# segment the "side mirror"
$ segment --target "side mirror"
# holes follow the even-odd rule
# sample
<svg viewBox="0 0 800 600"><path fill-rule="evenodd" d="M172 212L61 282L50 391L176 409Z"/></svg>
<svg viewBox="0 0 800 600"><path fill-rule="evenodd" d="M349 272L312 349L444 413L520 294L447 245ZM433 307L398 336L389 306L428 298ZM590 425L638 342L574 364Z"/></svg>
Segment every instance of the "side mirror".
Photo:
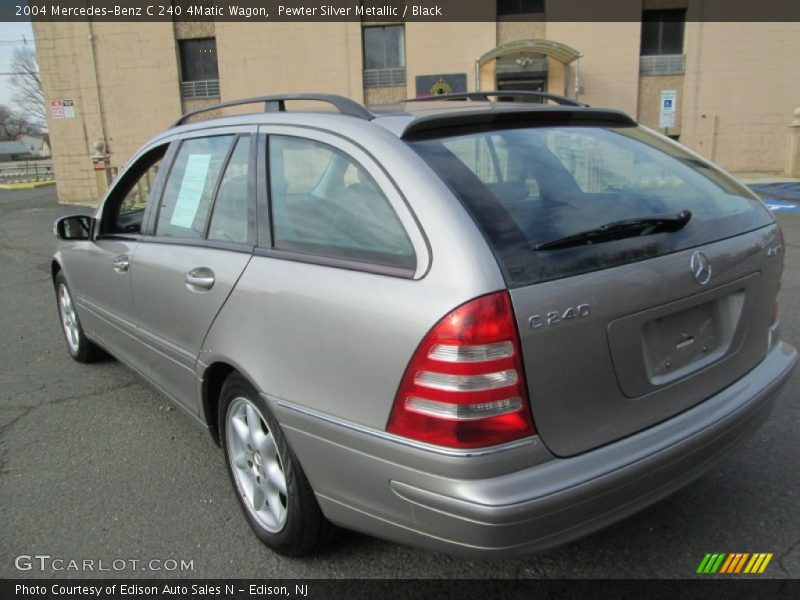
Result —
<svg viewBox="0 0 800 600"><path fill-rule="evenodd" d="M69 215L61 218L57 220L54 226L54 234L58 239L71 241L78 240L89 240L91 234L94 221L93 217L85 215Z"/></svg>

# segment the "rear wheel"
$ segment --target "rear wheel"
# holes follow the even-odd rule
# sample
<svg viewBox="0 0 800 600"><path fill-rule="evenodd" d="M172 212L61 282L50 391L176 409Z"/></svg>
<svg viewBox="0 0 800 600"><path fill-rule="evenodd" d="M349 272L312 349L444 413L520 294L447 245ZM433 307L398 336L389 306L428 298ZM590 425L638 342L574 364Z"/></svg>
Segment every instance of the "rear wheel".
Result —
<svg viewBox="0 0 800 600"><path fill-rule="evenodd" d="M256 535L263 543L278 553L290 556L302 556L323 548L332 539L334 528L322 514L313 492L298 461L266 403L247 381L237 373L232 373L223 386L220 399L219 429L228 472L245 516Z"/></svg>
<svg viewBox="0 0 800 600"><path fill-rule="evenodd" d="M84 333L79 320L72 295L63 272L59 271L54 280L59 316L67 348L71 357L78 362L86 363L94 361L104 356L104 352L87 338Z"/></svg>

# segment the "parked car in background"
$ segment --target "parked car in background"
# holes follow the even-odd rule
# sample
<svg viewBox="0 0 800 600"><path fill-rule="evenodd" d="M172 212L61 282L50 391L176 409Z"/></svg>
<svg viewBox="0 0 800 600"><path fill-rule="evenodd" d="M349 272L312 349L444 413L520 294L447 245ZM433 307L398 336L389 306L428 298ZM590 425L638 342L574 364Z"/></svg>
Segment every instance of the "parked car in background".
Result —
<svg viewBox="0 0 800 600"><path fill-rule="evenodd" d="M120 173L94 215L60 218L52 272L67 349L77 361L88 362L108 352L135 370L207 429L223 449L235 494L253 531L268 547L287 555L304 555L326 545L338 526L441 551L487 555L530 552L572 540L642 509L698 477L765 420L798 355L779 335L778 303L784 244L772 215L752 193L713 164L617 111L593 108L548 93L472 93L370 110L342 97L312 94L273 96L228 103L202 110L259 102L266 112L176 124L146 144ZM293 101L327 102L335 112L286 111Z"/></svg>

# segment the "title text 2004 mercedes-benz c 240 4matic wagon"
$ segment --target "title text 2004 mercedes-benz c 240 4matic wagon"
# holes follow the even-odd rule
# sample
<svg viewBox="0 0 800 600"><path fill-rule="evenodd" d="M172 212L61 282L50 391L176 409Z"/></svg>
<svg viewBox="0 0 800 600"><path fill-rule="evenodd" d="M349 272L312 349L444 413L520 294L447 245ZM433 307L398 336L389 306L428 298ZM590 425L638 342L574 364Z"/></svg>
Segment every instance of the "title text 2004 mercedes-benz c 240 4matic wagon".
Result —
<svg viewBox="0 0 800 600"><path fill-rule="evenodd" d="M447 552L491 554L528 552L572 540L647 506L696 478L767 418L777 394L797 361L795 350L779 339L778 302L784 243L772 215L751 192L711 163L617 111L593 108L549 94L476 93L371 110L342 97L314 94L264 97L223 104L263 103L264 112L178 123L146 144L121 171L94 215L60 218L52 272L67 349L82 363L108 352L138 372L209 430L225 454L229 475L245 516L258 538L277 552L300 556L326 545L337 526ZM333 112L289 112L286 105L298 100L328 103Z"/></svg>

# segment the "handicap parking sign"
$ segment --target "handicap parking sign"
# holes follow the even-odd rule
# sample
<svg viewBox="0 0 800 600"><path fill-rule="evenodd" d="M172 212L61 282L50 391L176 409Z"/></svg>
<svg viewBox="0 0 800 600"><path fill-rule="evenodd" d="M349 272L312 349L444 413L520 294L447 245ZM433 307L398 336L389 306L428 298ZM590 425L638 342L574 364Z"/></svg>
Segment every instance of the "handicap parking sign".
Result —
<svg viewBox="0 0 800 600"><path fill-rule="evenodd" d="M666 128L675 126L676 120L677 90L662 90L660 94L659 127Z"/></svg>

